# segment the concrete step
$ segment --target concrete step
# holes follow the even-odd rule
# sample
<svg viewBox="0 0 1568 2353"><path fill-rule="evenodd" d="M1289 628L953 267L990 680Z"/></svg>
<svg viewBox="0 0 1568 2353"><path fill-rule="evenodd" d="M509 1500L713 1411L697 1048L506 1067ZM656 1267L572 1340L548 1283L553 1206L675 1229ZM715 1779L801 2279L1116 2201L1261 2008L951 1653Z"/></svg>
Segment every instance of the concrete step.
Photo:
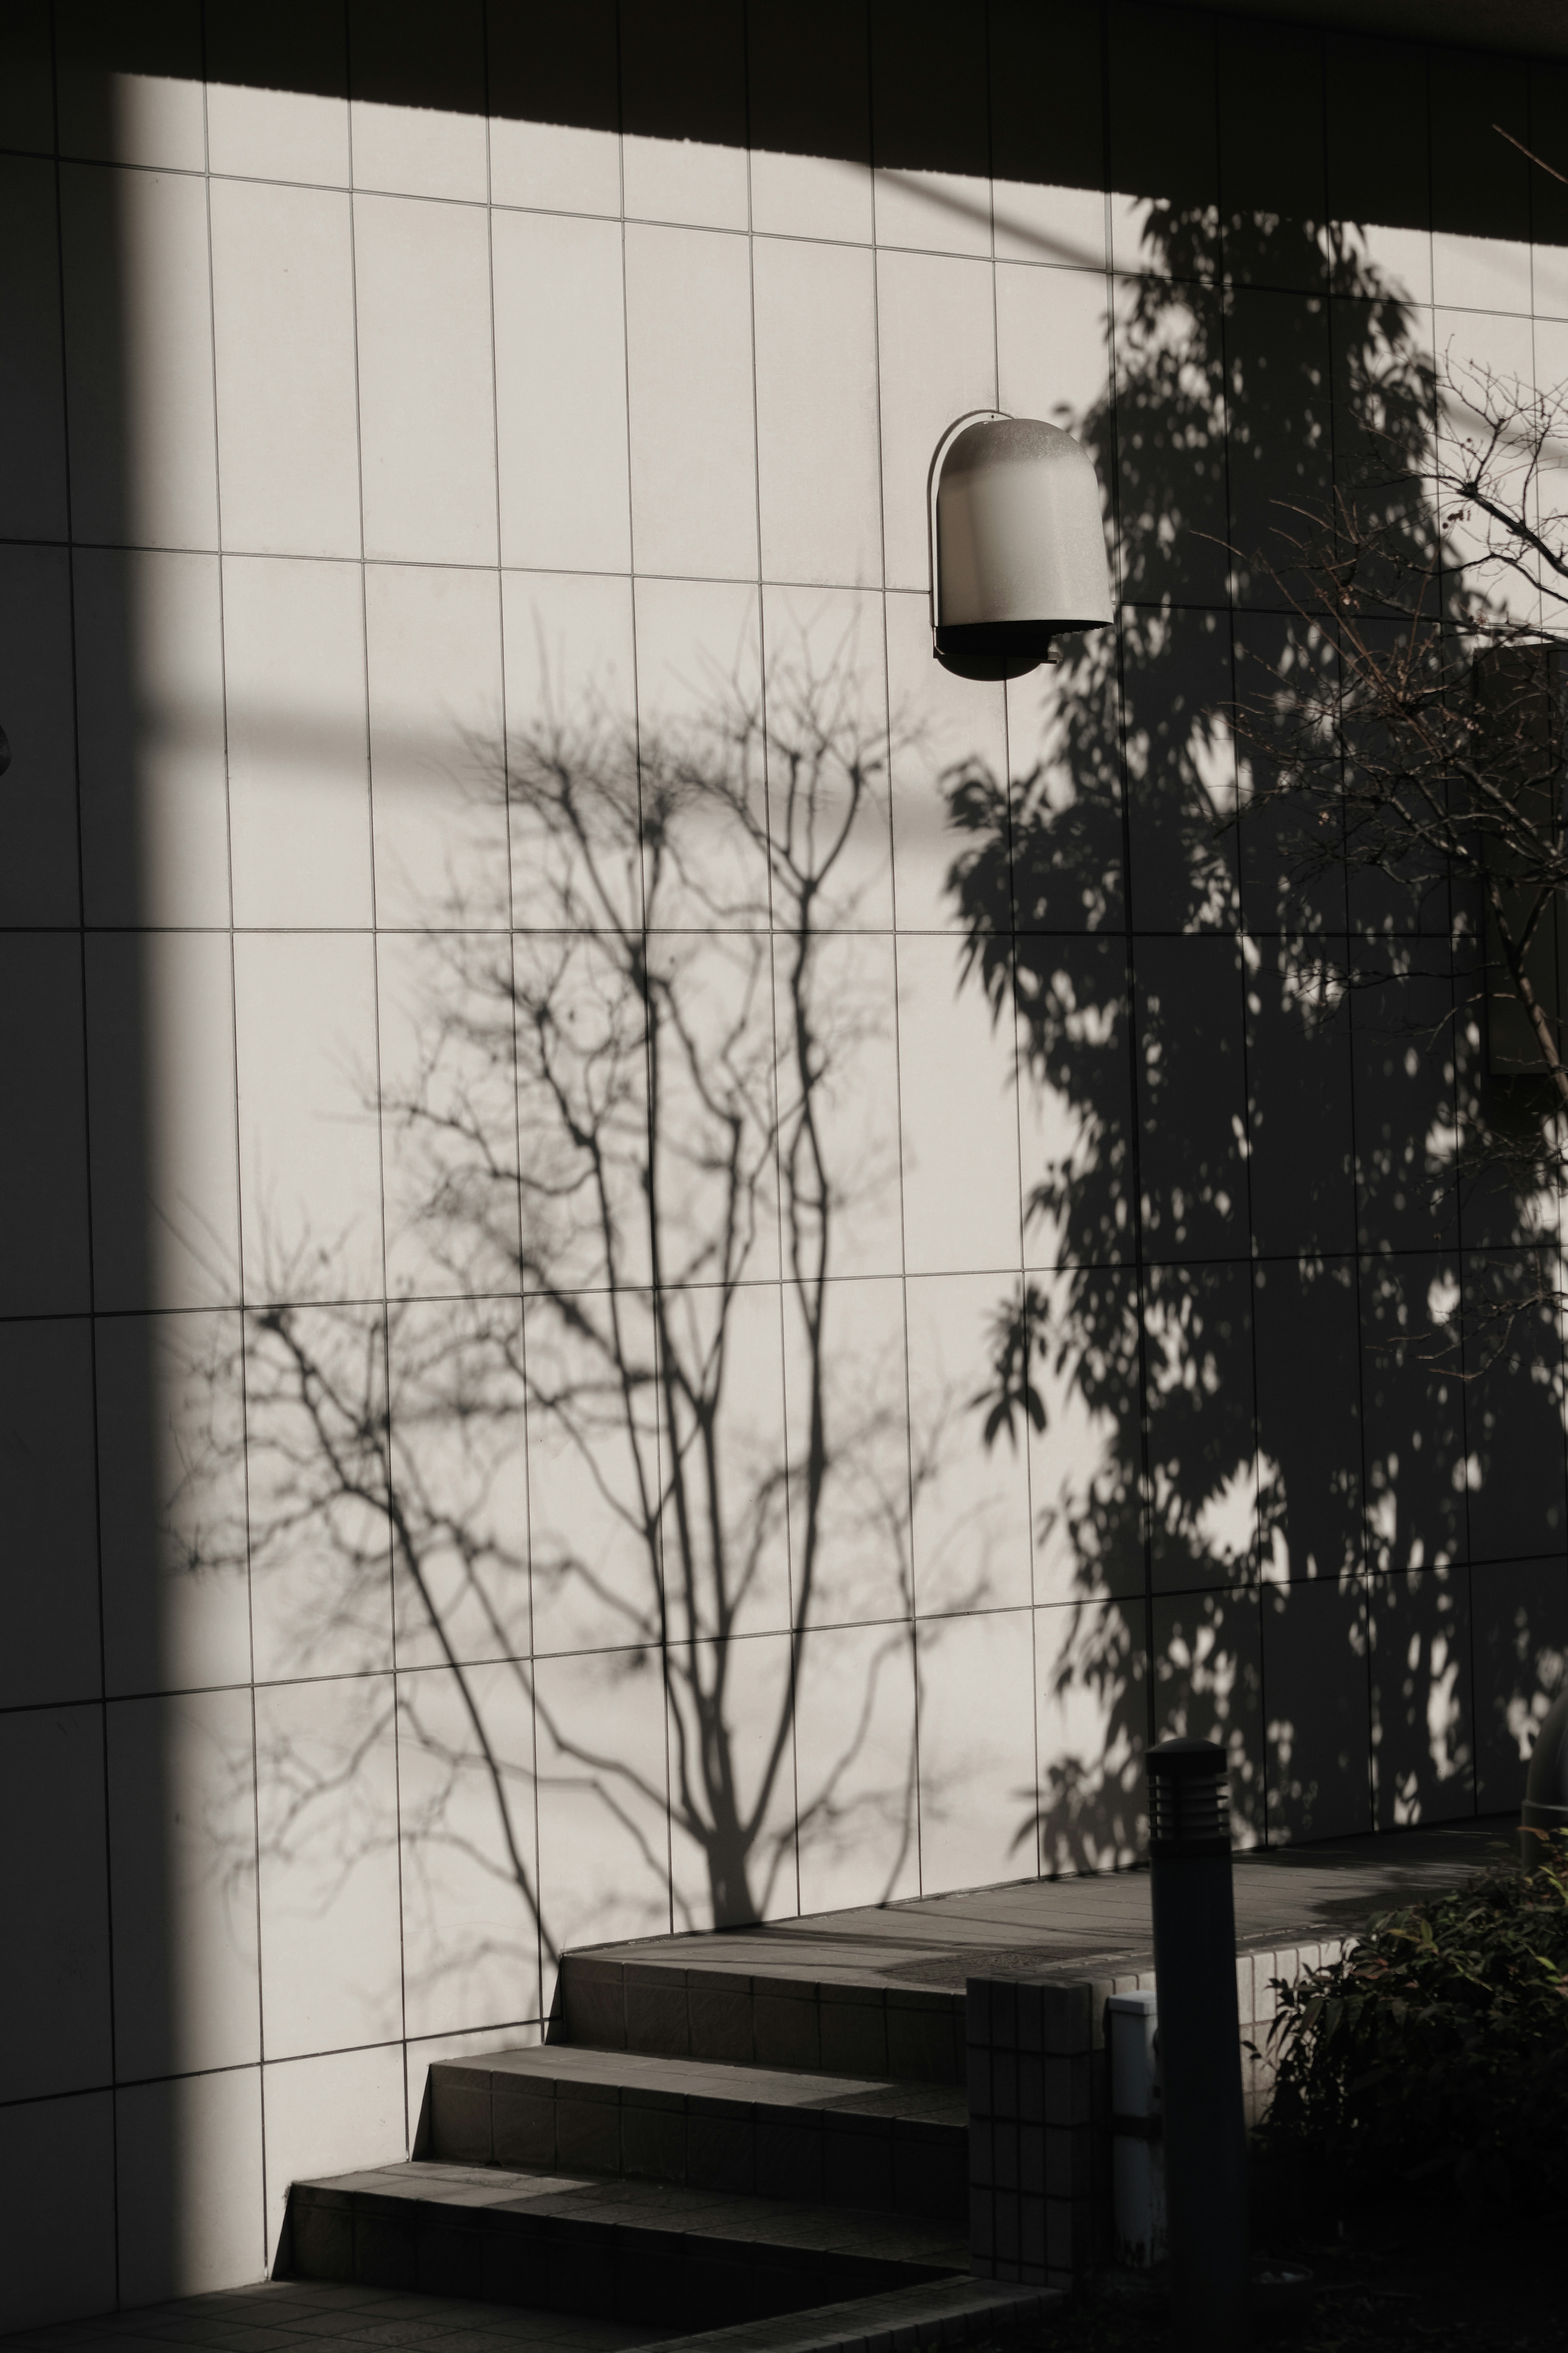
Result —
<svg viewBox="0 0 1568 2353"><path fill-rule="evenodd" d="M279 2275L395 2288L662 2326L672 2334L707 2330L968 2274L968 2249L961 2231L885 2212L734 2196L669 2185L416 2161L292 2186Z"/></svg>
<svg viewBox="0 0 1568 2353"><path fill-rule="evenodd" d="M965 2077L963 1982L951 1991L902 1986L811 1971L760 1975L730 1966L694 1966L649 1960L646 1943L624 1959L612 1948L563 1957L550 2042L666 2057L847 2075L867 2080L963 2085Z"/></svg>
<svg viewBox="0 0 1568 2353"><path fill-rule="evenodd" d="M1064 2308L1068 2299L1060 2291L1013 2286L991 2281L951 2279L731 2327L660 2342L656 2353L887 2353L968 2343L992 2347L1026 2337L1037 2343L1047 2317Z"/></svg>
<svg viewBox="0 0 1568 2353"><path fill-rule="evenodd" d="M431 2065L428 2158L450 2163L612 2175L749 2196L898 2211L964 2224L967 2214L968 2105L957 2085L882 2082L552 2043L542 2049L502 2051Z"/></svg>

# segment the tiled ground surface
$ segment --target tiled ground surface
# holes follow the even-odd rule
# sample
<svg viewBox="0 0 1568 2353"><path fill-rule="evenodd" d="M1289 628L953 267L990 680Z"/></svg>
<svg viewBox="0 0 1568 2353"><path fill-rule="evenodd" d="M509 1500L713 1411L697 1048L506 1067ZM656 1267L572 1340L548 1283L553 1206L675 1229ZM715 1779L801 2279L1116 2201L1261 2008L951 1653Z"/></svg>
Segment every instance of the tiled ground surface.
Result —
<svg viewBox="0 0 1568 2353"><path fill-rule="evenodd" d="M1149 1873L1141 1871L1024 1883L731 1930L604 1947L586 1958L729 1970L821 1983L961 1989L967 1975L1084 1967L1096 1960L1137 1961L1152 1953ZM1374 1912L1435 1891L1498 1857L1517 1829L1517 1815L1509 1815L1237 1855L1234 1881L1238 1946L1309 1941L1314 1930L1352 1931Z"/></svg>
<svg viewBox="0 0 1568 2353"><path fill-rule="evenodd" d="M0 2337L5 2353L142 2353L142 2348L178 2347L185 2353L369 2353L369 2348L397 2348L404 2353L615 2353L668 2335L651 2327L405 2293L314 2283L277 2282Z"/></svg>

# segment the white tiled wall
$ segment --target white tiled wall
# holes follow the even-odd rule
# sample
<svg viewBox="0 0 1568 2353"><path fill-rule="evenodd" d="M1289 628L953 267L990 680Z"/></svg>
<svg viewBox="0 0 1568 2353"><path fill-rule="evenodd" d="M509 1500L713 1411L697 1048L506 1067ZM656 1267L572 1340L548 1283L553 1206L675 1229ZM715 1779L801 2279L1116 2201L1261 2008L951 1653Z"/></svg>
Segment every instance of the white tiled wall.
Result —
<svg viewBox="0 0 1568 2353"><path fill-rule="evenodd" d="M405 2153L435 2051L541 2031L560 1950L708 1920L723 1873L685 1788L715 1708L726 1725L751 1902L770 1915L1114 1862L1139 1837L1139 1753L1151 1728L1229 1744L1251 1837L1326 1834L1513 1803L1533 1722L1568 1652L1561 1424L1503 1366L1468 1388L1377 1350L1436 1286L1493 1279L1452 1201L1422 1193L1423 1155L1452 1131L1454 1082L1412 1077L1375 991L1346 1036L1268 1068L1270 884L1241 881L1230 748L1203 721L1234 690L1226 539L1266 527L1279 370L1322 376L1368 317L1331 291L1300 218L1355 220L1362 264L1405 289L1413 344L1542 379L1568 365L1568 230L1521 175L1484 215L1451 163L1494 119L1546 138L1564 97L1552 76L1122 2L1060 0L1047 58L1026 0L859 11L728 0L703 59L697 136L665 113L683 86L657 5L562 11L552 65L520 14L320 10L289 32L199 5L18 11L16 70L0 70L0 1434L7 1549L0 1709L7 1884L47 1932L8 1940L0 2195L36 2258L0 2287L1 2327L258 2275L293 2177ZM761 1216L729 1314L711 1523L751 1578L689 1612L664 1521L670 1618L662 1649L645 1482L700 1482L700 1419L650 1378L630 1405L582 1384L608 1317L658 1364L661 1303L685 1361L721 1328L713 1293L654 1298L625 1159L605 1173L623 1228L573 1231L579 1194L493 1210L539 1169L541 1048L527 1018L550 970L563 1036L597 1037L657 887L650 961L680 973L705 1069L746 1069L752 1140L789 1115L792 930L742 816L714 820L699 859L658 881L634 837L599 877L504 786L528 743L588 720L647 776L718 705L808 668L891 757L836 870L815 1001L832 1011L818 1124L844 1200L833 1232L819 1382L838 1451L814 1520L810 1271L790 1254L788 1173L762 1156ZM1098 408L1117 575L1143 599L1078 711L1058 677L969 686L929 656L926 475L942 429L995 404L1077 424ZM1004 843L999 921L1100 1079L1091 1119L1008 993L989 1003L964 959L943 778L1011 777L1013 809L1109 828L1075 899ZM1150 488L1164 410L1139 405L1152 191L1196 223L1153 333L1170 399L1204 410L1210 441L1179 483L1180 528ZM985 1446L980 1402L1002 1317L1027 1315L1041 1412ZM426 1535L411 1554L357 1490L389 1448ZM665 1237L712 1241L721 1172L687 1163ZM1286 418L1284 480L1321 483L1328 391ZM793 127L777 78L801 43L831 62ZM689 1078L660 1113L679 1147L718 1133ZM285 1309L318 1367L291 1398L268 1320ZM1453 1001L1445 916L1420 944L1432 1009ZM517 1268L567 1264L574 1325ZM493 1213L480 1232L462 1205L477 1155ZM626 1077L624 1134L647 1134L644 1081Z"/></svg>

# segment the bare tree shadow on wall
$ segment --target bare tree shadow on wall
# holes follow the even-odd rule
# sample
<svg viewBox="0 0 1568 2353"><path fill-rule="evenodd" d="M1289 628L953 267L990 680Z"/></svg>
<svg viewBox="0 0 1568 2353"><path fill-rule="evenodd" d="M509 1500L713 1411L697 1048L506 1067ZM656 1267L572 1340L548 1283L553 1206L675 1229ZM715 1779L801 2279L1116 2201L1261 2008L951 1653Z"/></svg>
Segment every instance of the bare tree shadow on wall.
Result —
<svg viewBox="0 0 1568 2353"><path fill-rule="evenodd" d="M1077 427L1114 500L1122 557L1122 627L1066 650L1039 761L1010 780L973 765L950 777L951 896L966 937L967 972L1000 1023L1018 1019L1023 1082L1071 1112L1061 1154L1026 1174L1026 1263L1050 1268L999 1309L984 1436L1051 1467L1086 1416L1099 1451L1036 1483L1037 1546L1065 1558L1068 1595L1047 1688L1060 1704L1091 1693L1093 1732L1043 1760L1038 1815L1019 1826L1020 1852L1038 1830L1047 1869L1089 1868L1140 1846L1143 1742L1185 1730L1227 1745L1237 1817L1249 1838L1321 1835L1471 1810L1480 1752L1483 1797L1501 1806L1537 1661L1528 1636L1509 1657L1495 1592L1471 1594L1470 1555L1561 1554L1562 1351L1550 1315L1516 1335L1510 1356L1470 1385L1405 1347L1462 1284L1485 1286L1534 1244L1532 1204L1461 1201L1456 1178L1479 1070L1464 946L1473 911L1296 886L1289 843L1244 815L1251 777L1237 762L1223 714L1251 669L1328 659L1268 606L1268 575L1228 553L1266 540L1271 500L1309 508L1352 476L1418 546L1433 531L1420 481L1437 388L1405 302L1346 232L1258 217L1273 285L1333 283L1335 302L1212 289L1212 216L1156 203L1147 214L1145 264L1118 322L1114 383ZM1542 1467L1531 1501L1509 1493L1531 1458Z"/></svg>
<svg viewBox="0 0 1568 2353"><path fill-rule="evenodd" d="M897 1176L896 1139L866 1127L862 1059L892 1011L868 978L855 926L863 875L886 857L888 731L863 719L852 661L773 667L763 701L717 689L689 728L637 736L606 710L584 707L509 744L510 879L451 893L412 949L379 1087L388 1192L389 1303L336 1301L333 1237L280 1236L244 1340L249 1555L281 1677L340 1673L372 1657L390 1580L398 1634L396 1688L320 1752L282 1710L258 1736L262 1862L323 1911L371 1851L401 1839L406 1908L427 1916L417 1974L514 1989L500 2016L537 2015L514 1989L521 1956L535 1937L545 1975L569 1937L748 1921L797 1908L796 1852L853 1854L863 1900L901 1884L916 1829L910 1523L914 1498L949 1440L937 1417L910 1438L900 1326L870 1336L849 1327L847 1237ZM372 1753L396 1739L401 1825L367 1797ZM237 1435L192 1465L196 1482L231 1476ZM216 1397L235 1367L209 1367Z"/></svg>

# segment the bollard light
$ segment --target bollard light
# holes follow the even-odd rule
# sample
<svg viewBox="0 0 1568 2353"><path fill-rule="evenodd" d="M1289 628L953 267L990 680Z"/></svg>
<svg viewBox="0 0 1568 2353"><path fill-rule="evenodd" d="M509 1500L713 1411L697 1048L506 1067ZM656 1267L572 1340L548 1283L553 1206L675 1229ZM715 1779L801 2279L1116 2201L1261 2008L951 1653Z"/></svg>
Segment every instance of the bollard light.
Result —
<svg viewBox="0 0 1568 2353"><path fill-rule="evenodd" d="M931 617L934 658L960 677L994 681L1016 677L1055 658L1053 637L1110 624L1113 615L1099 482L1089 455L1068 432L1040 420L981 410L954 421L940 441L928 474Z"/></svg>
<svg viewBox="0 0 1568 2353"><path fill-rule="evenodd" d="M1247 2343L1249 2291L1245 2127L1237 1996L1227 1767L1224 1750L1211 1742L1175 1738L1152 1748L1146 1757L1151 1823L1152 1901L1159 2027L1166 2202L1173 2316L1182 2343L1207 2353L1237 2353Z"/></svg>
<svg viewBox="0 0 1568 2353"><path fill-rule="evenodd" d="M1568 1831L1568 1690L1565 1686L1545 1715L1538 1732L1528 1771L1520 1837L1521 1864L1527 1872L1540 1863L1548 1852L1547 1840L1552 1832Z"/></svg>

